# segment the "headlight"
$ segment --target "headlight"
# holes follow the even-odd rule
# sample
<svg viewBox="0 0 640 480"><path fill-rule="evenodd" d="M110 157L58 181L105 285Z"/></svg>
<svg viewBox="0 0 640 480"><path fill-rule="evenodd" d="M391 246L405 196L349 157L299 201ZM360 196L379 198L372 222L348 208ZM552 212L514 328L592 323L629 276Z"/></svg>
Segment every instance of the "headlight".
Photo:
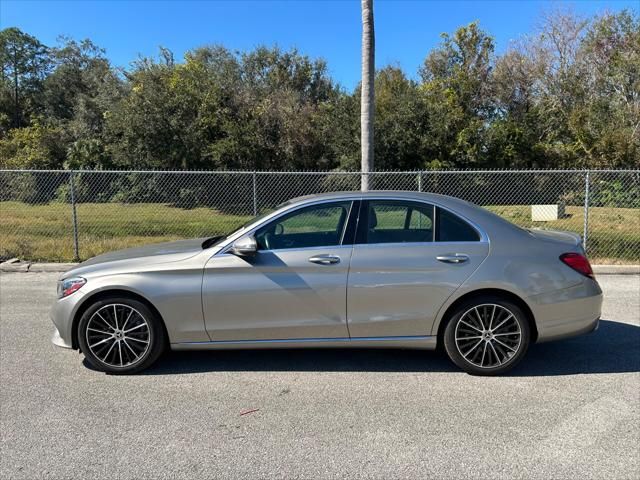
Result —
<svg viewBox="0 0 640 480"><path fill-rule="evenodd" d="M86 279L79 277L72 277L59 281L57 285L57 293L59 299L66 297L78 290L86 283Z"/></svg>

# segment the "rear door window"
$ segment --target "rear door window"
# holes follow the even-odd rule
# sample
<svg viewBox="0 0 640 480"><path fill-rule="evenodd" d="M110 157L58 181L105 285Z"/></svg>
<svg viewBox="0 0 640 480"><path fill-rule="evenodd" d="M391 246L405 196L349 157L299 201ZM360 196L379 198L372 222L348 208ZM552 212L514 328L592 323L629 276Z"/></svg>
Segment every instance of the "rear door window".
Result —
<svg viewBox="0 0 640 480"><path fill-rule="evenodd" d="M436 216L437 220L436 235L436 241L441 242L472 242L479 241L480 237L478 233L473 227L456 215L442 208L438 207Z"/></svg>
<svg viewBox="0 0 640 480"><path fill-rule="evenodd" d="M366 216L366 226L362 227L359 237L359 243L377 244L382 243L410 243L432 242L434 238L433 217L434 207L430 205L416 202L374 200L368 202L367 208L362 210Z"/></svg>

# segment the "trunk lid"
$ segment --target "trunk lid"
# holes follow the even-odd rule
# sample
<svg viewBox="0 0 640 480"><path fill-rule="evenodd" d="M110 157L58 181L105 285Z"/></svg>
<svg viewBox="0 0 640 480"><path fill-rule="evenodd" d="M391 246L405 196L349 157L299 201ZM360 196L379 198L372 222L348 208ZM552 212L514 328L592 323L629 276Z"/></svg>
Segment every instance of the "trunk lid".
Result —
<svg viewBox="0 0 640 480"><path fill-rule="evenodd" d="M574 232L550 230L532 229L527 229L528 232L534 237L540 240L569 245L573 247L582 247L582 239L580 235Z"/></svg>

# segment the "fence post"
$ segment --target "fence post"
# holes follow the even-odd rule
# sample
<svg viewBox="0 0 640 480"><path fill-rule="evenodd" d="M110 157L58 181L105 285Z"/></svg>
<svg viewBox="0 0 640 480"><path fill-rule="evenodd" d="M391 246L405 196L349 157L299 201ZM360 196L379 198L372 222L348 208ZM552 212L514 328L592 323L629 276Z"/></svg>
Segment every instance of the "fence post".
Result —
<svg viewBox="0 0 640 480"><path fill-rule="evenodd" d="M74 250L74 261L79 261L79 252L78 229L77 214L75 196L74 171L71 170L69 179L70 183L70 197L72 208L72 224L73 228Z"/></svg>
<svg viewBox="0 0 640 480"><path fill-rule="evenodd" d="M424 172L420 171L418 173L418 192L422 192L422 175L423 173Z"/></svg>
<svg viewBox="0 0 640 480"><path fill-rule="evenodd" d="M590 182L590 170L587 170L585 177L585 188L584 211L584 216L583 239L583 247L586 253L587 250L588 230L589 206Z"/></svg>
<svg viewBox="0 0 640 480"><path fill-rule="evenodd" d="M257 181L256 177L257 175L255 169L252 173L253 193L253 215L257 217Z"/></svg>

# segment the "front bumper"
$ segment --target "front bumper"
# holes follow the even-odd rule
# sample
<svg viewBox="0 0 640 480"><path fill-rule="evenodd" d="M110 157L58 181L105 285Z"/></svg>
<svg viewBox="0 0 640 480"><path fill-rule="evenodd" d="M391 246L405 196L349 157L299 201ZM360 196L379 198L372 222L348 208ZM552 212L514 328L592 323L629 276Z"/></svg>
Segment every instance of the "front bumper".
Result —
<svg viewBox="0 0 640 480"><path fill-rule="evenodd" d="M49 315L56 329L53 334L52 341L55 345L65 348L73 348L73 336L72 332L73 324L73 320L78 307L82 302L84 295L82 291L77 291L67 297L56 300L50 311Z"/></svg>
<svg viewBox="0 0 640 480"><path fill-rule="evenodd" d="M69 343L62 338L57 328L54 327L54 332L51 340L53 344L59 347L71 349L72 347L71 343Z"/></svg>

